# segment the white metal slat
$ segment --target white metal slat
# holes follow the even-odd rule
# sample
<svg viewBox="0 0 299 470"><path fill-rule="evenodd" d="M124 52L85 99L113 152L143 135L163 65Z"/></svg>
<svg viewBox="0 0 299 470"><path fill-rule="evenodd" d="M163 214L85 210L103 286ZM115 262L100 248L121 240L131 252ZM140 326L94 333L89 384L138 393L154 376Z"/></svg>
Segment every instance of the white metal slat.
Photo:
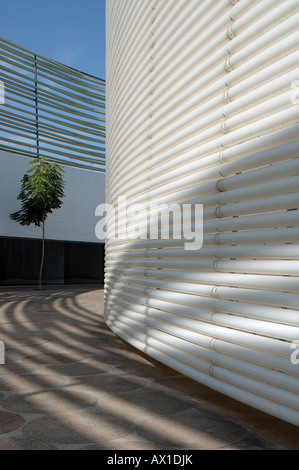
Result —
<svg viewBox="0 0 299 470"><path fill-rule="evenodd" d="M1 109L2 121L0 141L0 147L4 150L11 152L15 150L21 154L31 157L45 156L51 160L80 167L91 168L100 171L104 171L104 139L95 139L95 135L104 137L105 133L104 124L105 81L101 80L34 53L0 37L1 67L1 77L5 87L5 102ZM65 136L60 135L56 138L56 132ZM83 114L82 109L88 112Z"/></svg>

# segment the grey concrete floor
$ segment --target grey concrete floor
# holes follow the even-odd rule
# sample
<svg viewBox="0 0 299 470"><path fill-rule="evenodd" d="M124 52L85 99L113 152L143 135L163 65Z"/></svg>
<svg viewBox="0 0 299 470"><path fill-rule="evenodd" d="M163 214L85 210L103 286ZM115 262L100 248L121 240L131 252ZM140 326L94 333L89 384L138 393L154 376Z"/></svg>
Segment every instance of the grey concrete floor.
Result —
<svg viewBox="0 0 299 470"><path fill-rule="evenodd" d="M32 287L0 288L0 339L5 343L5 364L0 366L0 450L74 450L168 450L196 449L201 450L299 450L299 428L256 410L210 389L149 358L124 342L108 329L103 318L103 289L96 286L53 286L40 291Z"/></svg>

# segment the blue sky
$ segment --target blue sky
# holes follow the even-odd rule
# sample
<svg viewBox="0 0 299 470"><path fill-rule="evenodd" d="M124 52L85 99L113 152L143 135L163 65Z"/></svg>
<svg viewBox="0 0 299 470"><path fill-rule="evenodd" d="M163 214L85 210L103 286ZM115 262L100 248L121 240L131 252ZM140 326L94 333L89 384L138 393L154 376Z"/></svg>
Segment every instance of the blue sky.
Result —
<svg viewBox="0 0 299 470"><path fill-rule="evenodd" d="M105 79L105 0L10 0L1 4L1 12L0 35L6 39L16 43L37 53L58 61L64 64L95 76Z"/></svg>

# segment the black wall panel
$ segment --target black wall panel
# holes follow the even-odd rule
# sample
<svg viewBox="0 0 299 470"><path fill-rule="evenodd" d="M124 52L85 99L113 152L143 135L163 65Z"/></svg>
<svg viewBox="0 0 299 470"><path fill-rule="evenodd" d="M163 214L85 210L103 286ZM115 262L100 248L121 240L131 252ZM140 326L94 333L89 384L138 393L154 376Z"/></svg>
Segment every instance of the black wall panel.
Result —
<svg viewBox="0 0 299 470"><path fill-rule="evenodd" d="M43 284L66 284L89 283L98 283L102 284L104 279L104 244L99 243L72 242L45 240L45 258L43 272ZM40 261L42 244L41 240L20 238L0 237L0 285L29 285L38 283Z"/></svg>

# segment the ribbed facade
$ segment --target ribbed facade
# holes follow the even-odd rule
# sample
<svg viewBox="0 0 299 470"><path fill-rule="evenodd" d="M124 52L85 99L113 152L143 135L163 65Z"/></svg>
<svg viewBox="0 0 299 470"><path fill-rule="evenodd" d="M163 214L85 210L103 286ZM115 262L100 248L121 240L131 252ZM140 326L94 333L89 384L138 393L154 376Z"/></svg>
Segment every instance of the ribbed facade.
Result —
<svg viewBox="0 0 299 470"><path fill-rule="evenodd" d="M106 259L105 316L108 325L115 333L150 356L209 387L293 424L299 425L299 165L299 0L174 0L107 0L107 202L115 207L120 197L129 204L203 204L203 248L186 251L183 239L133 239L120 236L112 239L107 232ZM119 233L124 234L129 222L122 206L118 206Z"/></svg>

